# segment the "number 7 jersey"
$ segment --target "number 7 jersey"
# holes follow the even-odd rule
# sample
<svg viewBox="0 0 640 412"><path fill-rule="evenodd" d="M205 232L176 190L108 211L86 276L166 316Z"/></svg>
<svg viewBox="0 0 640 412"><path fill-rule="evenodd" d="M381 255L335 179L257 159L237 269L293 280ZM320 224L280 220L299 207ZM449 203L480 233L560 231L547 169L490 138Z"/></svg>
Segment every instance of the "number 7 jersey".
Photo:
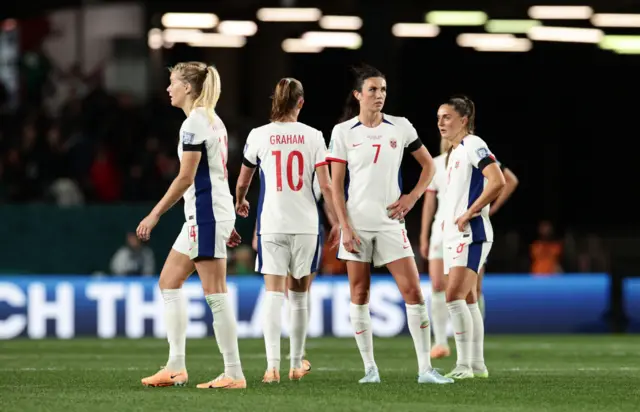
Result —
<svg viewBox="0 0 640 412"><path fill-rule="evenodd" d="M334 127L329 150L328 161L346 163L348 174L345 178L345 184L347 188L346 205L348 216L355 230L376 231L394 230L404 226L404 221L389 218L387 207L399 199L402 193L401 165L405 148L411 153L421 148L422 144L414 127L406 118L384 114L382 123L374 128L366 127L355 117Z"/></svg>
<svg viewBox="0 0 640 412"><path fill-rule="evenodd" d="M243 165L250 167L258 167L260 178L260 193L257 208L257 235L272 234L319 234L319 214L313 188L316 177L315 169L326 164L326 145L321 132L300 122L273 122L251 131L245 144Z"/></svg>

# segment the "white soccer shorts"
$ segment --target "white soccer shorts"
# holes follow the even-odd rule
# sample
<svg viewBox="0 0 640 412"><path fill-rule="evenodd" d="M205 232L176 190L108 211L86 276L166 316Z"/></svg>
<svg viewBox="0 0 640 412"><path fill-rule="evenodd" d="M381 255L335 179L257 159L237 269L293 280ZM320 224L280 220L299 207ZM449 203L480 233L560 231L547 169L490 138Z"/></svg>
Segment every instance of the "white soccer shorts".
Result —
<svg viewBox="0 0 640 412"><path fill-rule="evenodd" d="M354 254L347 251L342 244L342 234L341 237L337 258L343 260L365 262L372 262L375 267L381 267L387 264L406 257L415 257L408 237L407 230L403 228L399 229L386 231L356 231L357 234L361 241L361 245L355 245L359 252L358 254Z"/></svg>
<svg viewBox="0 0 640 412"><path fill-rule="evenodd" d="M258 237L258 252L256 260L256 272L264 274L286 276L290 274L297 279L307 276L318 271L321 261L323 243L320 235L304 234L263 234Z"/></svg>
<svg viewBox="0 0 640 412"><path fill-rule="evenodd" d="M443 259L445 276L447 275L452 267L466 267L478 273L479 273L481 267L485 264L492 246L492 242L477 242L469 244L462 243L445 245Z"/></svg>
<svg viewBox="0 0 640 412"><path fill-rule="evenodd" d="M443 232L441 228L441 224L433 222L431 229L431 235L429 241L428 260L432 260L443 259Z"/></svg>
<svg viewBox="0 0 640 412"><path fill-rule="evenodd" d="M181 231L173 245L173 249L180 253L187 255L190 259L203 258L227 258L227 243L235 225L235 220L229 220L200 224L200 225L188 223L184 224Z"/></svg>

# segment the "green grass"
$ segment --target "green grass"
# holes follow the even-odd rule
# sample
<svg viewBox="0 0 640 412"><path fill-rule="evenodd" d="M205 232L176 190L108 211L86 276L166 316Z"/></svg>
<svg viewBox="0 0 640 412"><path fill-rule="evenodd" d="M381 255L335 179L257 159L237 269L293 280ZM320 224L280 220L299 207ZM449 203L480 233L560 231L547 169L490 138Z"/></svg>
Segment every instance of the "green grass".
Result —
<svg viewBox="0 0 640 412"><path fill-rule="evenodd" d="M187 347L190 382L186 388L143 388L139 379L153 373L166 361L167 347L165 340L103 340L81 339L66 341L46 340L38 341L20 340L0 341L0 411L89 411L211 411L368 411L451 411L460 406L465 411L582 411L634 411L640 409L640 338L632 336L490 336L486 343L486 360L491 376L487 381L478 379L443 385L417 385L415 353L410 338L375 339L376 357L383 382L378 385L358 385L357 380L363 376L362 363L353 339L309 339L307 355L313 366L312 373L299 382L288 382L288 361L283 357L281 372L282 383L265 387L260 381L266 365L262 340L244 340L240 341L241 355L248 386L246 390L227 391L197 390L194 385L215 378L221 371L222 362L213 338L205 340L190 340ZM434 366L448 370L456 363L454 356L434 362ZM283 340L283 354L288 350L287 340Z"/></svg>

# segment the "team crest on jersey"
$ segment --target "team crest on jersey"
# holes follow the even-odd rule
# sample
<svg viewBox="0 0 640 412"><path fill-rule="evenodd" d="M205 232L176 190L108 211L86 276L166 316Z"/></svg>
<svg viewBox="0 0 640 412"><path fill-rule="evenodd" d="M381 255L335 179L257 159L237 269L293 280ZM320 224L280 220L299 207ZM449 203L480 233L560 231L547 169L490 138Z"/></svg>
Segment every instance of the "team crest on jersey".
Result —
<svg viewBox="0 0 640 412"><path fill-rule="evenodd" d="M392 138L390 140L390 144L391 148L395 149L397 147L397 143L396 139Z"/></svg>
<svg viewBox="0 0 640 412"><path fill-rule="evenodd" d="M476 152L479 158L482 159L489 156L490 154L487 148L481 147L477 149Z"/></svg>
<svg viewBox="0 0 640 412"><path fill-rule="evenodd" d="M182 133L182 140L183 144L192 144L195 138L195 135L196 134L184 131Z"/></svg>

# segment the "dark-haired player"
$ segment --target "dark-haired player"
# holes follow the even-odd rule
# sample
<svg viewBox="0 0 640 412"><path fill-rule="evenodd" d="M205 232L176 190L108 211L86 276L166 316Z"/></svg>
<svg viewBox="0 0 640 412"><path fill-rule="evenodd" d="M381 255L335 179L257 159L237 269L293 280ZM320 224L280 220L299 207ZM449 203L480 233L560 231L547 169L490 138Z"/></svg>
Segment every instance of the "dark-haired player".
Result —
<svg viewBox="0 0 640 412"><path fill-rule="evenodd" d="M485 142L479 137L474 135L475 106L471 100L463 96L451 98L448 102L440 106L438 112L438 125L442 137L451 143L447 160L447 185L443 201L443 254L444 272L447 276L446 299L454 330L457 352L457 366L446 376L455 379L479 377L488 377L483 351L484 331L483 319L477 303L477 288L478 275L488 256L493 242L493 231L489 218L490 203L496 199L505 185L504 175Z"/></svg>
<svg viewBox="0 0 640 412"><path fill-rule="evenodd" d="M433 159L420 140L414 127L406 118L382 113L387 91L386 77L378 70L368 65L355 70L355 83L349 95L342 122L333 128L329 158L333 179L332 189L336 211L341 227L341 242L337 257L346 261L351 293L350 316L357 344L364 362L365 374L359 383L376 383L381 381L373 352L373 333L369 307L370 265L386 266L393 276L406 304L408 324L418 358L419 383L451 384L452 379L444 378L430 364L430 332L428 314L421 290L418 272L404 222L405 217L425 191L434 174ZM410 194L402 195L400 168L405 149L423 166L419 181ZM347 171L349 179L347 199L344 192Z"/></svg>

